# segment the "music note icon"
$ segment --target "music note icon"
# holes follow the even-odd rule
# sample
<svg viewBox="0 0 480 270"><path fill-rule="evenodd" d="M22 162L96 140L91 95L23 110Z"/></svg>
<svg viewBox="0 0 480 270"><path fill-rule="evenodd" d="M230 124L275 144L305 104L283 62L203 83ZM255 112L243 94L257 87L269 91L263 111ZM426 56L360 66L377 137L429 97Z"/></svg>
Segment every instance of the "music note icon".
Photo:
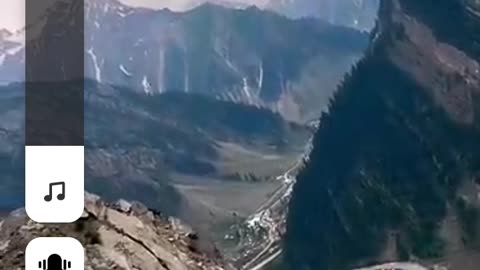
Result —
<svg viewBox="0 0 480 270"><path fill-rule="evenodd" d="M44 197L44 199L46 202L50 202L52 199L52 195L53 187L56 186L60 186L62 187L62 191L61 193L57 195L57 199L60 200L60 201L65 199L65 182L55 182L49 184L49 194Z"/></svg>

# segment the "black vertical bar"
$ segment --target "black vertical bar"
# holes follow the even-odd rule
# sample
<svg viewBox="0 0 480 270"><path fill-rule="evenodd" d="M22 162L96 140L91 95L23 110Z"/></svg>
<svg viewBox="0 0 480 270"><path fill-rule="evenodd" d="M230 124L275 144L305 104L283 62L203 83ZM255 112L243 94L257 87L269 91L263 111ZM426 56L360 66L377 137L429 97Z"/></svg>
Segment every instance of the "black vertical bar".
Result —
<svg viewBox="0 0 480 270"><path fill-rule="evenodd" d="M25 69L26 86L25 90L26 106L26 145L70 145L75 146L84 144L84 104L83 100L84 80L84 0L26 0L26 30Z"/></svg>

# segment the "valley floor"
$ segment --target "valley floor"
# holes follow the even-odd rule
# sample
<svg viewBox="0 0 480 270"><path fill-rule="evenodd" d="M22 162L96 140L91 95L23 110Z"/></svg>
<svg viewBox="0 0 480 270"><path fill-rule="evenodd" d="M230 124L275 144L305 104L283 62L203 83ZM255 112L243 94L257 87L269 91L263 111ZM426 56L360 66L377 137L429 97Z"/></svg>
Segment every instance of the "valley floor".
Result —
<svg viewBox="0 0 480 270"><path fill-rule="evenodd" d="M175 180L174 185L179 192L183 195L183 200L181 214L180 218L190 224L195 225L195 229L203 231L215 238L217 234L223 236L225 230L230 225L236 223L241 222L257 209L259 205L272 195L278 187L279 183L272 181L268 181L255 183L249 182L229 181L205 177L178 175L173 176Z"/></svg>

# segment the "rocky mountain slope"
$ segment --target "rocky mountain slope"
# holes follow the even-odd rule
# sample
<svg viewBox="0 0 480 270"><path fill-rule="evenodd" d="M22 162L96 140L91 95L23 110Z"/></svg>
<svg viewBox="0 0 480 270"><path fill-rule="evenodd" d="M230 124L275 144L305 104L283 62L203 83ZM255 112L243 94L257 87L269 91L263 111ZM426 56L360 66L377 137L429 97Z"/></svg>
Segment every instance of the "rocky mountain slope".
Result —
<svg viewBox="0 0 480 270"><path fill-rule="evenodd" d="M314 140L314 148L309 162L299 175L290 206L285 247L287 269L350 269L380 262L401 261L416 261L428 267L438 266L453 270L478 270L480 224L478 219L480 211L478 171L480 162L479 103L480 75L479 32L480 20L477 1L444 0L436 1L388 0L382 2L379 24L373 37L373 43L365 59L360 62L347 77L332 101L328 112L322 116L320 126Z"/></svg>
<svg viewBox="0 0 480 270"><path fill-rule="evenodd" d="M213 246L199 239L196 233L176 219L166 217L151 211L139 203L132 203L122 200L112 204L108 204L100 200L96 195L86 194L85 210L82 216L77 222L67 225L47 225L37 224L28 219L23 209L13 212L5 218L0 220L0 269L24 269L24 251L29 241L36 237L66 236L74 237L80 241L86 250L86 264L85 269L90 270L124 269L191 270L227 270L232 268L223 261Z"/></svg>

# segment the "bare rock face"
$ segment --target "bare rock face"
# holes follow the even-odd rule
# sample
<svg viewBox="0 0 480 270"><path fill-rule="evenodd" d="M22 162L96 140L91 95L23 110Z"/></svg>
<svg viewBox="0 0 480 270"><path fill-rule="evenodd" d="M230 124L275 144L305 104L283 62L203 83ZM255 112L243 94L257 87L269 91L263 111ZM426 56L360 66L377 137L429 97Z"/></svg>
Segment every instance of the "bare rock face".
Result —
<svg viewBox="0 0 480 270"><path fill-rule="evenodd" d="M210 270L233 269L226 265L216 251L210 252L201 249L197 235L185 225L179 225L179 221L167 218L151 211L141 204L128 202L123 200L111 205L104 202L96 195L86 194L85 207L82 217L76 223L64 225L50 225L38 224L28 219L23 209L14 212L0 222L0 269L24 269L24 251L29 241L36 237L60 236L69 236L78 239L83 245L86 251L86 270L126 269L165 270Z"/></svg>

